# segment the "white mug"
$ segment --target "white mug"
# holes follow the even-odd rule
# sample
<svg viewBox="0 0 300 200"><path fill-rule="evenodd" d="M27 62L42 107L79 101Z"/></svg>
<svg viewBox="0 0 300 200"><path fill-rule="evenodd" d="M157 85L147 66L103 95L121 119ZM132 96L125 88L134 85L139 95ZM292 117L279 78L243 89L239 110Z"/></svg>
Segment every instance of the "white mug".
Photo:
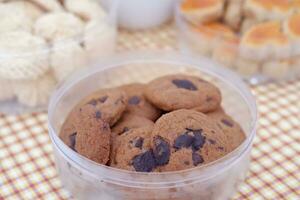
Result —
<svg viewBox="0 0 300 200"><path fill-rule="evenodd" d="M118 24L122 27L130 29L145 29L157 26L171 19L173 15L173 10L176 0L117 0L118 8L117 16L118 20ZM104 5L108 5L112 0L101 0Z"/></svg>

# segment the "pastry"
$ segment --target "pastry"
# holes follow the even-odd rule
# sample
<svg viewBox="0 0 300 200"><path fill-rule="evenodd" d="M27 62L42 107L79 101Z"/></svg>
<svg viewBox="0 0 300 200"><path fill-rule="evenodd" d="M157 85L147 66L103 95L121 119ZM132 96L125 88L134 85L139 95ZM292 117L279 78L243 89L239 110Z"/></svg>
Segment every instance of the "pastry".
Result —
<svg viewBox="0 0 300 200"><path fill-rule="evenodd" d="M196 0L185 0L181 5L181 11L185 18L195 25L200 24L204 22L210 22L215 20L221 17L223 12L224 0L206 0L202 1Z"/></svg>
<svg viewBox="0 0 300 200"><path fill-rule="evenodd" d="M276 21L272 21L270 22L260 23L260 24L253 26L247 31L246 31L241 40L240 46L240 50L241 54L244 58L248 58L251 59L255 58L255 60L261 60L273 57L282 58L288 57L290 53L290 44L287 36L282 33L280 23Z"/></svg>

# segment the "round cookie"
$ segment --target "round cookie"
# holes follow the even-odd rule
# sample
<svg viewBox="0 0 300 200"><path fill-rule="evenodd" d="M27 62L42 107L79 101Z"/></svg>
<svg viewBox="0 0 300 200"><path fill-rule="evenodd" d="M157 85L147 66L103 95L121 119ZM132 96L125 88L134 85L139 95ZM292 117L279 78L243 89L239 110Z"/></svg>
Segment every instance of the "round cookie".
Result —
<svg viewBox="0 0 300 200"><path fill-rule="evenodd" d="M110 128L108 123L103 121L102 119L98 117L97 113L92 105L87 105L75 110L74 113L74 126L76 130L75 144L75 148L78 153L96 162L101 164L105 164L109 161L110 147L110 141L111 133Z"/></svg>
<svg viewBox="0 0 300 200"><path fill-rule="evenodd" d="M167 171L182 170L208 163L214 161L230 152L232 150L227 137L214 121L204 114L193 110L182 109L180 110L174 111L164 115L156 121L152 134L151 144L158 168L159 171ZM188 161L190 162L183 162Z"/></svg>
<svg viewBox="0 0 300 200"><path fill-rule="evenodd" d="M221 93L217 87L210 83L198 77L187 75L177 74L175 75L170 75L158 78L152 81L147 85L145 94L148 100L156 106L161 109L167 111L171 111L179 109L195 109L201 112L208 112L216 109L220 105L221 99Z"/></svg>
<svg viewBox="0 0 300 200"><path fill-rule="evenodd" d="M120 135L132 129L137 128L149 126L153 127L154 123L150 120L146 118L128 113L125 113L117 123L112 128L112 132L117 135Z"/></svg>
<svg viewBox="0 0 300 200"><path fill-rule="evenodd" d="M155 169L156 165L154 158L153 153L150 147L150 142L152 127L147 127L137 128L128 131L122 135L118 136L114 144L114 147L112 151L113 156L111 162L111 166L119 168L133 171L146 172L150 172Z"/></svg>
<svg viewBox="0 0 300 200"><path fill-rule="evenodd" d="M67 118L63 124L61 128L59 136L62 141L73 150L76 151L75 149L76 139L77 131L74 125L75 121L74 123L75 112L71 112L68 116Z"/></svg>
<svg viewBox="0 0 300 200"><path fill-rule="evenodd" d="M134 84L130 84L119 87L124 91L125 91L128 97L128 105L126 109L126 111L132 114L133 114L145 117L153 121L154 121L161 115L161 111L149 102L148 102L144 96L145 86L144 84L136 83L132 83Z"/></svg>
<svg viewBox="0 0 300 200"><path fill-rule="evenodd" d="M68 39L72 37L78 36L83 33L84 27L84 22L79 18L71 13L63 12L53 12L42 15L35 23L34 28L34 33L39 36L42 37L49 42L52 42L60 40Z"/></svg>
<svg viewBox="0 0 300 200"><path fill-rule="evenodd" d="M243 143L243 142L246 138L246 136L240 125L236 122L229 116L226 114L222 108L220 108L216 110L216 111L208 113L207 114L209 117L216 121L216 122L219 127L224 133L228 141L232 141L229 144L231 145L230 149L232 149L232 150L236 148L241 144Z"/></svg>
<svg viewBox="0 0 300 200"><path fill-rule="evenodd" d="M121 116L124 111L125 111L127 104L127 95L122 91L116 88L111 88L113 89L104 89L100 90L85 98L79 105L79 107L86 106L84 105L89 105L93 107L98 117L105 121L109 123L110 126L113 126L118 120Z"/></svg>

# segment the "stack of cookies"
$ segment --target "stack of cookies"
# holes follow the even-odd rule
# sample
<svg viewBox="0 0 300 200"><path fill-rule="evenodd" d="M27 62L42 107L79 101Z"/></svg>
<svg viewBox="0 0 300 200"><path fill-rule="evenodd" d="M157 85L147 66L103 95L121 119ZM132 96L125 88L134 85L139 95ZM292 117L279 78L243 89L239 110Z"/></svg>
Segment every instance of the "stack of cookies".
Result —
<svg viewBox="0 0 300 200"><path fill-rule="evenodd" d="M0 3L0 53L1 57L0 62L0 101L11 101L16 100L19 104L31 107L46 107L50 95L57 83L63 80L74 71L88 65L101 57L113 51L115 36L115 30L108 22L108 15L103 9L99 3L93 0L2 0Z"/></svg>
<svg viewBox="0 0 300 200"><path fill-rule="evenodd" d="M212 58L236 70L246 76L252 76L256 74L262 74L274 78L279 78L288 74L293 70L299 69L300 57L298 44L300 37L300 30L299 26L300 14L300 0L294 0L290 1L282 0L207 0L203 1L199 0L184 0L180 7L180 12L192 33L193 37L186 36L190 43L196 51Z"/></svg>
<svg viewBox="0 0 300 200"><path fill-rule="evenodd" d="M199 77L183 74L175 74L157 78L146 84L134 83L113 88L101 89L85 98L71 110L60 131L60 137L71 149L95 162L117 168L131 171L146 172L161 172L183 170L203 165L216 160L226 155L235 149L244 141L246 136L239 124L224 112L221 106L221 91L214 85Z"/></svg>

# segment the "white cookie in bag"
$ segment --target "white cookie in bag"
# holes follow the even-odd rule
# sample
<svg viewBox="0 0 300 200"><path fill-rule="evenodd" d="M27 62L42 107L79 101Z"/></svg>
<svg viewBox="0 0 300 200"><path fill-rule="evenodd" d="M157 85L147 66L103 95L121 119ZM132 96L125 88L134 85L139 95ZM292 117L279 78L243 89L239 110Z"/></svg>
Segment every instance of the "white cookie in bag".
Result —
<svg viewBox="0 0 300 200"><path fill-rule="evenodd" d="M110 55L114 50L115 44L116 31L114 27L110 25L106 22L102 22L97 20L92 20L86 25L83 38L84 43L84 47L87 52L88 58L89 56L89 62L93 62L100 58L98 57Z"/></svg>
<svg viewBox="0 0 300 200"><path fill-rule="evenodd" d="M50 57L50 64L56 78L59 81L63 80L74 71L87 65L86 52L80 44L76 41L72 42L70 42L66 44L63 42L54 42Z"/></svg>
<svg viewBox="0 0 300 200"><path fill-rule="evenodd" d="M49 13L44 15L37 20L34 26L34 33L46 39L47 41L52 42L57 40L68 39L79 35L82 34L84 28L84 24L81 19L77 17L71 13L63 12L57 12L53 13Z"/></svg>
<svg viewBox="0 0 300 200"><path fill-rule="evenodd" d="M27 32L23 31L13 31L0 34L0 53L1 57L0 68L0 77L7 79L17 80L20 79L33 79L38 77L46 72L49 68L48 55L46 51L48 47L44 39Z"/></svg>
<svg viewBox="0 0 300 200"><path fill-rule="evenodd" d="M56 83L56 81L52 73L48 72L43 75L37 78L38 79L23 81L18 81L14 82L14 89L15 95L16 95L19 102L24 105L32 107L42 106L46 106L47 104L52 91L54 90Z"/></svg>
<svg viewBox="0 0 300 200"><path fill-rule="evenodd" d="M12 85L12 82L9 80L4 79L0 79L0 101L2 101L9 100L14 98L14 93Z"/></svg>
<svg viewBox="0 0 300 200"><path fill-rule="evenodd" d="M33 24L33 20L27 16L27 12L23 9L19 7L14 6L7 3L0 3L0 34L7 32L19 30L23 30L26 31L31 32Z"/></svg>
<svg viewBox="0 0 300 200"><path fill-rule="evenodd" d="M106 15L105 11L103 9L97 1L93 0L65 0L64 3L65 6L68 11L73 13L85 20L87 21L92 20L102 20Z"/></svg>
<svg viewBox="0 0 300 200"><path fill-rule="evenodd" d="M57 0L28 0L36 4L47 11L62 11L63 9L63 8L59 1Z"/></svg>
<svg viewBox="0 0 300 200"><path fill-rule="evenodd" d="M10 6L15 7L15 9L19 9L27 15L31 20L35 20L41 16L44 12L41 8L34 4L28 1L24 0L15 0L11 1L8 1L6 4Z"/></svg>

